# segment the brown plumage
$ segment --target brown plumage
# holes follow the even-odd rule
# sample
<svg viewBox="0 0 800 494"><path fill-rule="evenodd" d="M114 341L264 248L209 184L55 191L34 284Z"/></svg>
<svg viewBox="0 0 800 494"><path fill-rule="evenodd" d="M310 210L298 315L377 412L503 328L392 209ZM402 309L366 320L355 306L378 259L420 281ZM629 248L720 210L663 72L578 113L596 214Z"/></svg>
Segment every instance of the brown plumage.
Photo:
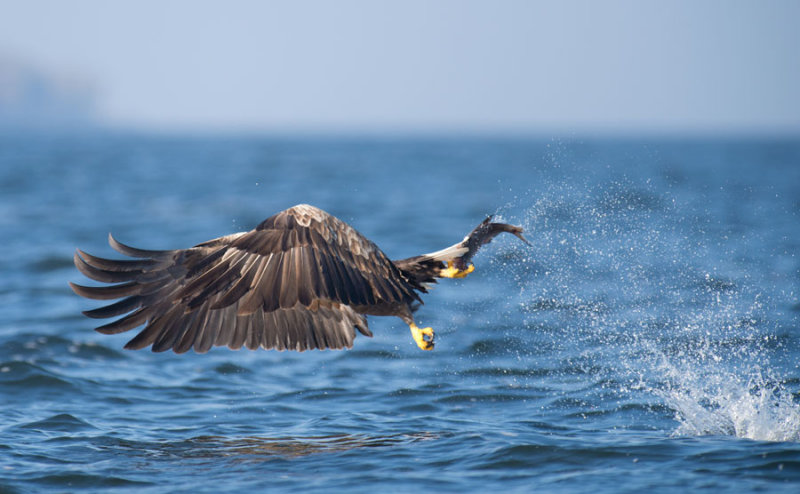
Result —
<svg viewBox="0 0 800 494"><path fill-rule="evenodd" d="M124 348L137 349L152 346L153 351L173 350L179 354L192 348L201 354L216 346L298 350L351 347L357 331L371 337L365 315L395 315L410 325L417 344L424 349L433 349L432 329L422 337L412 318L412 305L421 301L418 292L426 292L426 286L440 277L460 277L468 274L467 264L478 248L505 230L523 239L520 227L485 221L459 243L441 251L393 262L373 243L342 221L311 205L298 205L268 218L251 231L224 236L183 250L141 250L122 244L109 235L109 243L115 250L136 260L108 260L77 251L74 258L75 265L85 276L111 286L91 287L69 283L77 295L98 300L122 299L107 306L83 312L90 318L124 317L97 328L100 333L115 334L145 326Z"/></svg>

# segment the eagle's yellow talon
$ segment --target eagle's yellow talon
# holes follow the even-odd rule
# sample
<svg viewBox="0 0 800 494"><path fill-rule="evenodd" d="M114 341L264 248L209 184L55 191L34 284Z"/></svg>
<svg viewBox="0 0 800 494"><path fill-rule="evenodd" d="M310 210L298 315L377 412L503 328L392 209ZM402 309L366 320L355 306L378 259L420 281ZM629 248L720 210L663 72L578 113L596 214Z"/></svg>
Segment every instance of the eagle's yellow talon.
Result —
<svg viewBox="0 0 800 494"><path fill-rule="evenodd" d="M447 265L448 267L440 271L439 276L447 278L463 278L474 271L474 265L470 263L466 270L461 270L455 267L453 261L447 261Z"/></svg>
<svg viewBox="0 0 800 494"><path fill-rule="evenodd" d="M420 349L425 350L433 350L434 346L434 332L431 327L419 328L413 323L409 326L414 340Z"/></svg>

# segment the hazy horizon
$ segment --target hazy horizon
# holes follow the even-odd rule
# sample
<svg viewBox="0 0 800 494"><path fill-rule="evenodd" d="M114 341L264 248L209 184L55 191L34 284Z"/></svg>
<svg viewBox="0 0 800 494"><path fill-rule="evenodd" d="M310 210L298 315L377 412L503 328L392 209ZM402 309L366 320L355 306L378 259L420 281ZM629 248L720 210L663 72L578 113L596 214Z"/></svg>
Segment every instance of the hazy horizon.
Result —
<svg viewBox="0 0 800 494"><path fill-rule="evenodd" d="M800 131L800 61L795 52L800 43L800 3L784 1L614 2L418 2L238 2L231 4L180 1L113 4L92 0L66 3L39 0L22 3L0 2L4 14L0 19L0 56L33 66L57 79L79 80L83 98L92 90L91 112L98 123L112 127L175 132L367 133L656 134L764 134L797 135ZM40 95L42 83L10 83L8 74L0 74L0 97L0 117L11 108L16 94Z"/></svg>

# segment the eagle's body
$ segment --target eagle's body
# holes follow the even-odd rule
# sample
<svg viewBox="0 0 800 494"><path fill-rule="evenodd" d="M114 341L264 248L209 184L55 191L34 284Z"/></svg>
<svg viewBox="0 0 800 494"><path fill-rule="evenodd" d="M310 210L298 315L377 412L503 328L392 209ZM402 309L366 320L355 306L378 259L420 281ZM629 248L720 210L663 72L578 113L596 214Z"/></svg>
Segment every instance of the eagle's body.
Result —
<svg viewBox="0 0 800 494"><path fill-rule="evenodd" d="M107 260L77 251L74 260L79 270L89 278L114 285L93 288L70 283L76 294L93 299L123 299L108 306L84 312L88 317L105 318L128 315L96 329L103 334L116 334L146 325L125 347L136 350L152 345L152 351L173 350L179 354L192 348L201 354L216 346L298 350L351 347L357 331L371 337L366 315L393 315L401 318L410 326L414 339L423 350L433 349L433 330L415 327L411 305L421 301L419 294L440 277L463 277L474 269L468 262L480 246L505 230L523 239L520 227L485 221L461 242L444 250L393 262L372 242L344 222L313 206L297 205L268 218L251 231L224 236L187 249L158 251L137 249L121 244L109 235L109 244L117 251L138 260Z"/></svg>

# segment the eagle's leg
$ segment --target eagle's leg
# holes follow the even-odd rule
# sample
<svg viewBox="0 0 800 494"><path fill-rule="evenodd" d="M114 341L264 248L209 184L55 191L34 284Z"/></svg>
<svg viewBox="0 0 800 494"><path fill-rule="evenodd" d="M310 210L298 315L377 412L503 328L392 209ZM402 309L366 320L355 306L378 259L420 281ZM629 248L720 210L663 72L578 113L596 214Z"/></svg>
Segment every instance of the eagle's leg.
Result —
<svg viewBox="0 0 800 494"><path fill-rule="evenodd" d="M452 278L463 278L475 270L474 265L470 263L466 269L462 270L456 267L454 261L450 260L451 261L447 261L447 267L439 272L439 277Z"/></svg>
<svg viewBox="0 0 800 494"><path fill-rule="evenodd" d="M421 328L417 327L413 320L409 325L413 339L421 350L433 350L434 346L434 332L431 327Z"/></svg>

